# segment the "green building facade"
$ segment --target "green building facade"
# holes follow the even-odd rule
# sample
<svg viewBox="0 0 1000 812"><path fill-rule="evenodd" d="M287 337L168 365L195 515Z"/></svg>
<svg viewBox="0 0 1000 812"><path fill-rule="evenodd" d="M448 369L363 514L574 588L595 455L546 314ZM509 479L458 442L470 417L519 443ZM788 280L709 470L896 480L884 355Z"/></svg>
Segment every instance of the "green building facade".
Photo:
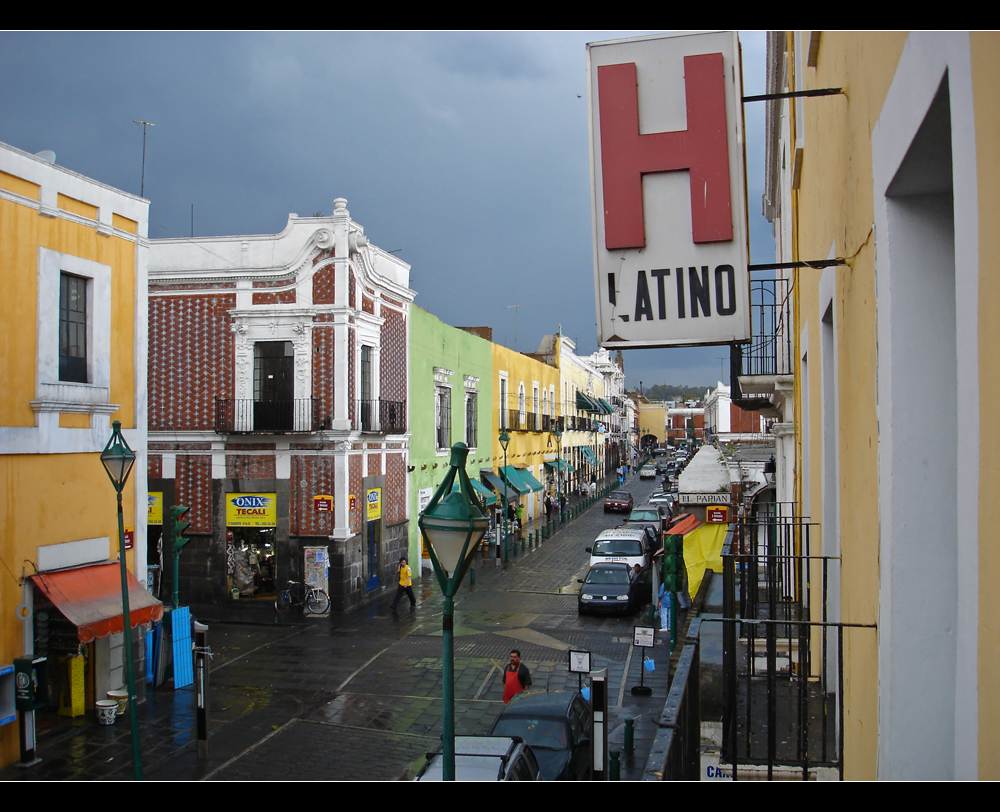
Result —
<svg viewBox="0 0 1000 812"><path fill-rule="evenodd" d="M423 552L416 520L447 472L451 444L462 441L470 447L466 469L471 479L479 480L479 469L492 467L492 343L468 331L445 324L435 316L414 305L410 312L409 414L410 418L409 505L410 526L409 541L410 564L415 574L430 569L429 559L422 560Z"/></svg>

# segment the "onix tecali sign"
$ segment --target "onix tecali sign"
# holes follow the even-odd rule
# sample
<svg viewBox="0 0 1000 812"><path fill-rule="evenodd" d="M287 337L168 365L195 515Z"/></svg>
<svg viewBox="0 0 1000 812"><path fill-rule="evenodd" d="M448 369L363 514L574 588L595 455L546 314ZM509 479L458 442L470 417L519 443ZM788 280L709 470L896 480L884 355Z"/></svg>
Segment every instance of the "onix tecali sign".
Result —
<svg viewBox="0 0 1000 812"><path fill-rule="evenodd" d="M745 180L739 49L735 31L697 34L666 35L588 44L588 59L595 283L599 345L608 348L633 348L726 343L750 338L748 291Z"/></svg>

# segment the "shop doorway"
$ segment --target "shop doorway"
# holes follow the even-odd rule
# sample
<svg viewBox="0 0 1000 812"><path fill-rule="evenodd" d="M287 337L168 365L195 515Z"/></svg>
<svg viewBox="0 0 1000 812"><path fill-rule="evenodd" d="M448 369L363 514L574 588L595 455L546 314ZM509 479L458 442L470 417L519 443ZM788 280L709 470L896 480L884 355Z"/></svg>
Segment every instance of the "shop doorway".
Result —
<svg viewBox="0 0 1000 812"><path fill-rule="evenodd" d="M366 587L369 592L380 587L380 580L379 575L381 563L381 520L367 521L367 578Z"/></svg>
<svg viewBox="0 0 1000 812"><path fill-rule="evenodd" d="M275 528L263 528L233 527L227 529L228 585L232 595L240 599L250 599L273 600L276 594Z"/></svg>

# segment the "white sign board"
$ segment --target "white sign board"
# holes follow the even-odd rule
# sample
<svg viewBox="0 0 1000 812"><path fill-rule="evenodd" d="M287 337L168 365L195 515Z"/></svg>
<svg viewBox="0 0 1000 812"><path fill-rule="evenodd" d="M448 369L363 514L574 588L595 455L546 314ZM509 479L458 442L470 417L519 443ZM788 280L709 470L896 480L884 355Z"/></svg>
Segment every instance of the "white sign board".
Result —
<svg viewBox="0 0 1000 812"><path fill-rule="evenodd" d="M662 35L588 44L588 61L595 284L599 345L608 348L634 348L726 343L750 338L746 197L739 48L735 31L696 34Z"/></svg>
<svg viewBox="0 0 1000 812"><path fill-rule="evenodd" d="M653 647L655 644L655 631L653 627L634 627L633 632L633 645L639 647Z"/></svg>
<svg viewBox="0 0 1000 812"><path fill-rule="evenodd" d="M683 504L710 505L721 505L728 504L730 499L730 494L727 492L723 493L717 492L707 493L685 492L680 492L678 496L678 503Z"/></svg>

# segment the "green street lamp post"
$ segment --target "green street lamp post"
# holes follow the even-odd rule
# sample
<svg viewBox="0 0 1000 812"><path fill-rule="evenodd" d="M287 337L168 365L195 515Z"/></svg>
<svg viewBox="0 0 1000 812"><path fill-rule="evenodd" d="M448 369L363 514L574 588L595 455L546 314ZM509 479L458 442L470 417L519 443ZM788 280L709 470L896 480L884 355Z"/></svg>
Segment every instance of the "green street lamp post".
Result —
<svg viewBox="0 0 1000 812"><path fill-rule="evenodd" d="M428 550L436 577L445 599L442 623L443 665L442 702L443 780L455 781L454 676L454 653L453 632L454 596L471 565L476 551L488 528L489 522L473 490L465 469L468 447L460 441L452 447L449 470L423 513L418 520L418 526ZM457 477L459 490L452 490Z"/></svg>
<svg viewBox="0 0 1000 812"><path fill-rule="evenodd" d="M133 779L140 781L144 778L139 738L137 712L137 699L134 670L134 645L131 630L122 503L122 492L136 458L121 433L121 421L114 421L112 435L102 453L100 459L116 491L119 538L119 555L123 616L123 631L127 644L124 657L127 682L133 765Z"/></svg>
<svg viewBox="0 0 1000 812"><path fill-rule="evenodd" d="M563 466L561 440L563 432L558 426L554 433L557 441L559 452L559 463L557 467L557 490L558 520L561 525L563 520L562 511L561 484L562 464Z"/></svg>
<svg viewBox="0 0 1000 812"><path fill-rule="evenodd" d="M504 566L506 567L509 561L509 542L508 509L509 509L508 496L509 485L506 480L506 471L504 471L505 476L500 478L504 486L504 502L503 515L504 537ZM511 439L503 427L499 437L499 441L504 453L504 470L507 466L507 450Z"/></svg>

